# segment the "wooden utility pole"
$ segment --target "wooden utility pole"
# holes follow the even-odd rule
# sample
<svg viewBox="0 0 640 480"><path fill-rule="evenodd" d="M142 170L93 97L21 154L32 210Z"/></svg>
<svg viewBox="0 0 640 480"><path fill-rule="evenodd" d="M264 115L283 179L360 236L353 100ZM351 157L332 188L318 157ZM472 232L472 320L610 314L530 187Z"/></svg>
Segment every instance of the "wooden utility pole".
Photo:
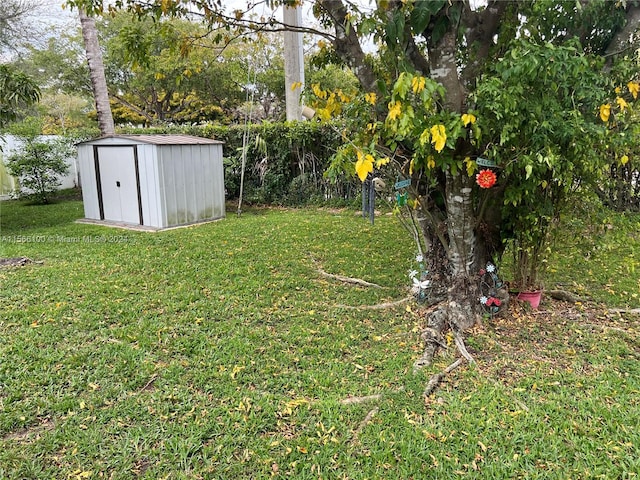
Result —
<svg viewBox="0 0 640 480"><path fill-rule="evenodd" d="M300 32L288 30L284 32L284 57L285 79L286 121L301 120L301 93L304 80L303 34ZM289 7L285 6L283 9L283 24L296 28L301 26L302 22L302 10L300 6L294 7Z"/></svg>

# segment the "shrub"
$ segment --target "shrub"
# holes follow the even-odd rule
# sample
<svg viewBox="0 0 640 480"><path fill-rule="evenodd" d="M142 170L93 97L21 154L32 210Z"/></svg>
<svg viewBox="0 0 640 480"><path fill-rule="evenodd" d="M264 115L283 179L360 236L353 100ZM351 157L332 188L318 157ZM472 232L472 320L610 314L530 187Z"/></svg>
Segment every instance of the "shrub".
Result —
<svg viewBox="0 0 640 480"><path fill-rule="evenodd" d="M68 174L69 166L65 160L75 154L72 146L68 140L62 139L47 141L34 136L22 137L24 144L20 150L7 158L7 169L10 174L19 179L20 186L18 192L19 198L27 198L42 204L49 203L53 193L56 192L61 183L61 176Z"/></svg>

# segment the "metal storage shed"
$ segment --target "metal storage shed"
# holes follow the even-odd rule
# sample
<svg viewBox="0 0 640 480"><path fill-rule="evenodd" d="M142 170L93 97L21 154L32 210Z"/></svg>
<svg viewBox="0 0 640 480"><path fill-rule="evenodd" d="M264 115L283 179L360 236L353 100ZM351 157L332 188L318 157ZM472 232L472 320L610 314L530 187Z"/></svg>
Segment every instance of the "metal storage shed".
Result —
<svg viewBox="0 0 640 480"><path fill-rule="evenodd" d="M221 141L185 135L114 135L78 143L78 161L81 178L85 217L90 221L126 226L140 226L159 229L219 219L225 216L225 196L222 145Z"/></svg>

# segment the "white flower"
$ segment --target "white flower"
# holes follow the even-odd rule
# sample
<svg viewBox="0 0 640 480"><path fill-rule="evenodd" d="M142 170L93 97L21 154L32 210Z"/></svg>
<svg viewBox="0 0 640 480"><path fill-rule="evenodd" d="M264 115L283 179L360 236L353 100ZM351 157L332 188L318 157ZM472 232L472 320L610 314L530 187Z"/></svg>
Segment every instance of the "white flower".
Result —
<svg viewBox="0 0 640 480"><path fill-rule="evenodd" d="M486 269L487 272L492 273L496 270L496 268L493 264L489 263L488 262Z"/></svg>
<svg viewBox="0 0 640 480"><path fill-rule="evenodd" d="M486 304L488 300L489 299L485 296L481 296L479 300L482 305L486 305Z"/></svg>
<svg viewBox="0 0 640 480"><path fill-rule="evenodd" d="M411 279L415 279L417 276L419 272L416 270L412 270L409 272L409 276Z"/></svg>
<svg viewBox="0 0 640 480"><path fill-rule="evenodd" d="M421 262L422 262L424 258L422 254L418 254L416 257L416 261L420 263Z"/></svg>

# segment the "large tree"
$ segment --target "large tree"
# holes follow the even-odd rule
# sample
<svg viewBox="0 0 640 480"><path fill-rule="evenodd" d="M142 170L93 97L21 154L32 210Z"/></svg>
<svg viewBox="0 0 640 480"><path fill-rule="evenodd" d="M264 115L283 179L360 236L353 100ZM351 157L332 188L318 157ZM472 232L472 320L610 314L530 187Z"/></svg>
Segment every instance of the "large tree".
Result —
<svg viewBox="0 0 640 480"><path fill-rule="evenodd" d="M84 9L79 9L79 15L86 54L87 61L97 114L98 124L101 135L113 135L115 132L114 122L110 105L108 88L105 75L102 51L98 39L98 34L94 18L86 13Z"/></svg>
<svg viewBox="0 0 640 480"><path fill-rule="evenodd" d="M439 337L446 327L453 330L461 353L466 354L460 333L476 323L481 313L478 271L502 253L507 239L540 244L564 197L593 171L597 141L603 130L596 113L605 91L596 74L603 66L595 56L615 53L638 25L638 4L634 1L614 3L603 0L569 2L488 0L477 4L464 0L439 0L425 1L383 0L365 8L347 0L316 0L312 10L326 30L312 32L328 38L333 54L353 70L371 107L359 135L352 135L345 151L351 155L351 169L363 178L386 162L378 157L385 152L396 166L395 174L411 180L413 216L420 227L423 263L439 305L429 317L427 357L441 341ZM244 16L242 10L226 15L221 2L208 0L148 2L125 0L120 4L142 16L198 16L207 24L245 25L248 30L282 30L274 18L256 21ZM76 4L102 11L102 0L74 0ZM368 55L365 45L372 38L378 42L379 58ZM289 0L270 4L296 4L300 2ZM479 168L485 177L475 178ZM527 209L521 216L516 206ZM532 251L534 262L540 252ZM514 209L504 210L505 202Z"/></svg>

